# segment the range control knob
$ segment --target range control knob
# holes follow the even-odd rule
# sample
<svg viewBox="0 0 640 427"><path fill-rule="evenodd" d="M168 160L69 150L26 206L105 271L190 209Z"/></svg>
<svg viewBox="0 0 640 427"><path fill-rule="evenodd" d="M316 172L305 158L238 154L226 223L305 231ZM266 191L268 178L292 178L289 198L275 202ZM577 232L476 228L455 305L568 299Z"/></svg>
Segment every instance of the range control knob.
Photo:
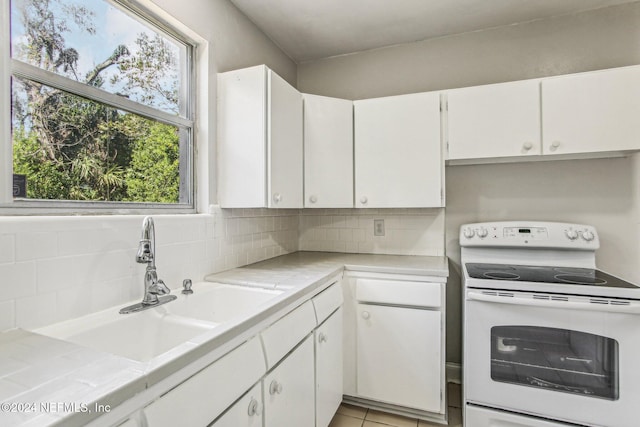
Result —
<svg viewBox="0 0 640 427"><path fill-rule="evenodd" d="M477 231L477 233L478 237L483 238L487 237L488 233L488 230L486 228L482 228Z"/></svg>
<svg viewBox="0 0 640 427"><path fill-rule="evenodd" d="M463 232L464 237L470 239L468 238L472 238L475 234L475 232L474 230L470 228L465 228Z"/></svg>
<svg viewBox="0 0 640 427"><path fill-rule="evenodd" d="M585 230L582 234L582 238L586 241L590 241L594 240L595 236L594 233L589 230Z"/></svg>
<svg viewBox="0 0 640 427"><path fill-rule="evenodd" d="M575 230L571 229L565 231L565 235L566 235L568 239L572 240L576 240L578 238L578 234Z"/></svg>

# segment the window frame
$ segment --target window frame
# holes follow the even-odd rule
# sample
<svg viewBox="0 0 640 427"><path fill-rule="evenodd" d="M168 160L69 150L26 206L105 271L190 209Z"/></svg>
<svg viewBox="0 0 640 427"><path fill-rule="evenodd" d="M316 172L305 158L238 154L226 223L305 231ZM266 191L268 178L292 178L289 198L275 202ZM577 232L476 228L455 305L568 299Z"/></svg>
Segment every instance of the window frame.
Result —
<svg viewBox="0 0 640 427"><path fill-rule="evenodd" d="M7 172L0 174L0 214L23 215L105 214L196 213L196 142L197 134L195 117L197 104L196 77L196 54L200 43L178 29L157 13L135 1L127 0L109 0L109 3L160 33L186 46L186 68L181 76L186 98L184 116L169 113L82 83L18 60L11 58L11 35L10 30L11 0L1 0L0 21L2 28L0 36L0 55L4 59L0 73L0 138L8 143L0 143L0 168ZM12 191L13 181L13 156L11 96L11 81L14 76L34 81L107 106L176 127L187 142L180 144L180 199L178 203L85 201L65 200L14 200Z"/></svg>

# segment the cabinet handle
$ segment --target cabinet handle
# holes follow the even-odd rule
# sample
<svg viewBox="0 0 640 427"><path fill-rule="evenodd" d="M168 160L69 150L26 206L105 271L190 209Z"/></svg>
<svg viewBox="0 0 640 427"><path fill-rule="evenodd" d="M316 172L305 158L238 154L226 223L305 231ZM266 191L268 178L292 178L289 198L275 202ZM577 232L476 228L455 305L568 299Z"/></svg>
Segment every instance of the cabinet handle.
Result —
<svg viewBox="0 0 640 427"><path fill-rule="evenodd" d="M363 311L362 314L362 318L366 320L370 318L370 313L367 311Z"/></svg>
<svg viewBox="0 0 640 427"><path fill-rule="evenodd" d="M320 343L327 342L328 340L328 336L325 334L321 332L319 335L318 339Z"/></svg>
<svg viewBox="0 0 640 427"><path fill-rule="evenodd" d="M309 197L310 204L311 203L316 203L317 201L317 196L313 195Z"/></svg>
<svg viewBox="0 0 640 427"><path fill-rule="evenodd" d="M273 199L275 203L280 203L278 202L282 201L282 195L279 193L274 193L273 198Z"/></svg>
<svg viewBox="0 0 640 427"><path fill-rule="evenodd" d="M560 147L561 143L558 141L554 141L550 146L550 151L555 151Z"/></svg>
<svg viewBox="0 0 640 427"><path fill-rule="evenodd" d="M281 383L279 383L275 380L273 380L270 384L269 388L269 392L271 395L280 394L281 394L283 388Z"/></svg>
<svg viewBox="0 0 640 427"><path fill-rule="evenodd" d="M368 200L369 199L365 196L362 196L360 199L361 204L367 204Z"/></svg>
<svg viewBox="0 0 640 427"><path fill-rule="evenodd" d="M530 142L525 142L523 145L523 147L524 151L528 151L532 149L533 148L533 144Z"/></svg>
<svg viewBox="0 0 640 427"><path fill-rule="evenodd" d="M251 416L257 416L261 415L262 411L262 408L258 401L254 398L252 398L249 404L248 409L248 415Z"/></svg>

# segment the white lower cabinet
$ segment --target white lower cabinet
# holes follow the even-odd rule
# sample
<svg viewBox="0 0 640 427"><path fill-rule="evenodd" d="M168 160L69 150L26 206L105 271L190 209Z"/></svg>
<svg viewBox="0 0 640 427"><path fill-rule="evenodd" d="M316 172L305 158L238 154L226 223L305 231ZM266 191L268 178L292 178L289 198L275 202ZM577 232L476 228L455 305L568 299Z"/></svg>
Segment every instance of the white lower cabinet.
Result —
<svg viewBox="0 0 640 427"><path fill-rule="evenodd" d="M343 352L342 337L342 308L340 308L315 330L316 366L316 427L328 427L342 400L343 392L343 365L342 356Z"/></svg>
<svg viewBox="0 0 640 427"><path fill-rule="evenodd" d="M265 376L263 381L264 405L264 418L266 427L291 427L314 426L315 422L314 377L314 346L311 334L271 372Z"/></svg>
<svg viewBox="0 0 640 427"><path fill-rule="evenodd" d="M141 410L144 425L151 427L177 426L248 427L327 427L341 402L343 393L342 290L340 282L334 282L331 286L291 310L285 315L265 327L255 336L153 401ZM131 416L122 424L127 427L135 427L138 416Z"/></svg>
<svg viewBox="0 0 640 427"><path fill-rule="evenodd" d="M213 423L211 427L262 427L263 419L262 386L261 382L254 386L254 387L232 406L217 420Z"/></svg>
<svg viewBox="0 0 640 427"><path fill-rule="evenodd" d="M357 337L357 391L360 396L385 402L419 409L432 412L439 412L441 405L441 394L440 377L441 367L440 338L440 312L420 309L363 304L358 304Z"/></svg>
<svg viewBox="0 0 640 427"><path fill-rule="evenodd" d="M353 271L344 283L344 392L346 401L381 410L390 410L412 416L419 414L424 418L440 422L446 421L445 372L444 352L445 346L444 320L445 312L444 277L383 274Z"/></svg>
<svg viewBox="0 0 640 427"><path fill-rule="evenodd" d="M266 370L261 346L258 339L253 338L216 361L162 396L143 409L149 427L173 427L178 425L191 426L204 426L209 424L239 397L262 377Z"/></svg>

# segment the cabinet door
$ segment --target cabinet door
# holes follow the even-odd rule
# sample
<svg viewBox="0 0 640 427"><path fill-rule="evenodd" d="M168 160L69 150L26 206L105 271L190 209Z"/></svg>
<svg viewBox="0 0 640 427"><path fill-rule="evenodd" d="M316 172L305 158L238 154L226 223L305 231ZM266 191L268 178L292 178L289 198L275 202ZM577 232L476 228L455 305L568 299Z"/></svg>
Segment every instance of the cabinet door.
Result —
<svg viewBox="0 0 640 427"><path fill-rule="evenodd" d="M266 207L266 145L265 141L266 127L266 115L265 108L267 92L266 87L267 70L264 65L218 74L218 136L217 163L218 199L221 207Z"/></svg>
<svg viewBox="0 0 640 427"><path fill-rule="evenodd" d="M275 208L303 208L303 116L302 95L278 75L268 70L269 82L268 86L269 90L268 131L268 160L267 164L268 174L268 207ZM251 126L251 123L245 123L244 126Z"/></svg>
<svg viewBox="0 0 640 427"><path fill-rule="evenodd" d="M210 427L262 427L262 416L263 412L261 383L258 383L246 394L232 406L217 420Z"/></svg>
<svg viewBox="0 0 640 427"><path fill-rule="evenodd" d="M342 309L340 308L315 330L316 360L316 427L328 427L342 400L343 390L343 376L342 317Z"/></svg>
<svg viewBox="0 0 640 427"><path fill-rule="evenodd" d="M263 380L265 405L265 427L291 427L314 426L315 420L314 377L314 348L312 334L303 341L300 346L289 355L272 371Z"/></svg>
<svg viewBox="0 0 640 427"><path fill-rule="evenodd" d="M522 81L452 90L447 93L448 155L448 160L492 158L541 154L540 119L540 80L535 80Z"/></svg>
<svg viewBox="0 0 640 427"><path fill-rule="evenodd" d="M441 319L440 312L426 310L362 304L358 304L357 329L357 394L362 397L432 412L441 412Z"/></svg>
<svg viewBox="0 0 640 427"><path fill-rule="evenodd" d="M591 153L595 152L633 150L640 149L640 95L640 67L635 66L559 77L542 81L543 154Z"/></svg>
<svg viewBox="0 0 640 427"><path fill-rule="evenodd" d="M353 208L353 101L314 95L304 94L304 190L305 196L304 206L308 208Z"/></svg>
<svg viewBox="0 0 640 427"><path fill-rule="evenodd" d="M354 101L355 157L355 206L372 208L433 207L442 206L442 178L443 162L441 146L440 119L440 93L419 93L414 94L357 101Z"/></svg>

